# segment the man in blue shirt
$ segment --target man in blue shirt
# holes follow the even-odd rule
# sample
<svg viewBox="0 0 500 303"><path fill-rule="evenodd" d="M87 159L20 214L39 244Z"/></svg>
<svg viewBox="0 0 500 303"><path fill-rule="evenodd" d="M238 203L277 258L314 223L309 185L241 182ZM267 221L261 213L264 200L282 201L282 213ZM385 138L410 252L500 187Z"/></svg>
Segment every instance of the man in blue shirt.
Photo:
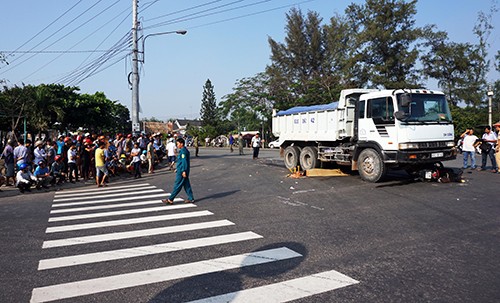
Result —
<svg viewBox="0 0 500 303"><path fill-rule="evenodd" d="M37 179L37 189L41 189L39 187L48 188L48 185L52 183L53 178L50 174L50 172L49 168L45 165L45 161L42 160L37 163L38 165L34 171L34 175Z"/></svg>
<svg viewBox="0 0 500 303"><path fill-rule="evenodd" d="M176 168L176 177L173 189L168 199L163 200L161 201L165 203L172 204L174 199L183 187L187 194L189 198L184 202L189 203L195 203L192 190L190 183L189 177L190 169L190 154L188 150L185 146L185 142L183 138L179 138L177 141L177 146L179 153L177 157Z"/></svg>

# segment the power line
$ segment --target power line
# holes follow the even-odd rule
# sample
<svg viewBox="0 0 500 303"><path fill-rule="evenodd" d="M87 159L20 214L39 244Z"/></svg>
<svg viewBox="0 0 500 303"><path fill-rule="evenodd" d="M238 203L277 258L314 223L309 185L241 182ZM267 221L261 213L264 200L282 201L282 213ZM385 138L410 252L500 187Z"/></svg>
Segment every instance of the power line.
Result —
<svg viewBox="0 0 500 303"><path fill-rule="evenodd" d="M105 12L112 7L117 4L120 0L117 0L112 4L107 7L95 16L84 23L78 28L76 28L72 31L71 31L64 36L59 39L49 46L47 47L49 47L54 44L66 37L70 34L79 29L80 27L85 25ZM28 78L33 75L59 58L65 54L59 54L61 55L57 56L52 60L47 63L36 70L34 71L26 77L24 78ZM93 35L93 34L98 31L96 30L82 39L72 46L69 48L71 49L73 48L89 37Z"/></svg>
<svg viewBox="0 0 500 303"><path fill-rule="evenodd" d="M94 50L59 50L33 51L18 51L20 50L14 51L0 50L0 53L4 53L8 52L13 53L26 53L26 54L30 53L49 54L54 54L61 53L65 54L80 53L97 53L106 52L109 50L102 50L96 49Z"/></svg>
<svg viewBox="0 0 500 303"><path fill-rule="evenodd" d="M186 28L188 29L193 29L207 26L211 25L225 22L244 18L251 16L257 15L281 9L291 7L305 3L314 1L316 0L306 0L304 1L298 2L291 4L273 8L256 12L247 14L241 15L234 17L221 20L203 24L196 26ZM186 20L181 20L184 21Z"/></svg>
<svg viewBox="0 0 500 303"><path fill-rule="evenodd" d="M40 42L32 48L29 50L31 51L42 44L44 42L52 37L58 33L62 30L67 26L74 22L82 16L89 11L99 3L103 0L99 0L93 5L82 13L77 16L63 26L58 30L52 34L46 39L45 40ZM13 69L32 58L38 54L34 54L27 59L15 65L11 65L8 69L4 70L2 74ZM12 60L10 63L11 64L24 56L24 54L22 54L22 55ZM46 50L48 47L47 47L42 50ZM57 43L60 39L56 41ZM49 46L53 45L54 43Z"/></svg>
<svg viewBox="0 0 500 303"><path fill-rule="evenodd" d="M174 12L159 16L150 19L146 19L145 22L154 20L159 19L164 17L173 15L187 11L201 7L209 5L222 1L223 0L216 0L214 1L209 2L199 5L195 6L185 9Z"/></svg>
<svg viewBox="0 0 500 303"><path fill-rule="evenodd" d="M20 46L13 51L8 51L8 55L19 52L17 51L30 42L43 32L48 28L55 23L69 12L75 7L83 1L84 0L81 0L79 1L71 7L49 24L46 26L32 37L25 42ZM3 51L4 53L7 51Z"/></svg>
<svg viewBox="0 0 500 303"><path fill-rule="evenodd" d="M189 18L187 17L195 16L205 12L216 10L220 8L226 7L240 2L243 2L245 0L238 0L232 2L221 5L211 8L206 9L198 12L193 13L183 16L170 20L148 26L143 28L144 30L158 27L174 23L190 20L219 13L232 10L238 8L229 9L209 14L202 15L197 17ZM267 2L271 0L269 0L264 0L260 2ZM188 19L183 19L183 18L187 18ZM250 5L245 5L248 6Z"/></svg>

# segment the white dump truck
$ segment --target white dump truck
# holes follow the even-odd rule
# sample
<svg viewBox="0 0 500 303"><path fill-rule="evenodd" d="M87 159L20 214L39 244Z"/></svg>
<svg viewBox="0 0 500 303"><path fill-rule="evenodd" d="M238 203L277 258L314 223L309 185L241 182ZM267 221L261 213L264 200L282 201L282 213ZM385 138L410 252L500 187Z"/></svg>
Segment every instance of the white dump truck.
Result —
<svg viewBox="0 0 500 303"><path fill-rule="evenodd" d="M454 141L454 127L446 98L442 92L422 89L375 90L371 89L349 89L342 90L338 101L328 104L312 106L296 107L277 112L273 110L272 126L273 134L279 138L281 152L286 167L290 169L300 166L304 171L320 167L323 162L332 162L342 165L348 165L353 171L357 170L362 179L371 182L376 182L382 179L390 168L404 169L411 174L417 174L432 167L435 163L456 158L456 151Z"/></svg>

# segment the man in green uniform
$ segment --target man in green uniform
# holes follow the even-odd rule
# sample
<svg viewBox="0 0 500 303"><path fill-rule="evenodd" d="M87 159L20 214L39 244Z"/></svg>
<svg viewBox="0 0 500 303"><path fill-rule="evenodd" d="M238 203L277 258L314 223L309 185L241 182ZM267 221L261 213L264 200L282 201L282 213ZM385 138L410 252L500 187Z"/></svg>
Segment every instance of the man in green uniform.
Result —
<svg viewBox="0 0 500 303"><path fill-rule="evenodd" d="M190 183L189 177L190 169L190 154L188 150L185 146L185 142L183 138L179 138L177 141L177 146L179 153L177 157L176 166L176 177L173 190L172 191L169 198L161 201L165 203L172 204L174 199L183 187L187 194L189 198L184 202L189 203L195 203L192 190Z"/></svg>

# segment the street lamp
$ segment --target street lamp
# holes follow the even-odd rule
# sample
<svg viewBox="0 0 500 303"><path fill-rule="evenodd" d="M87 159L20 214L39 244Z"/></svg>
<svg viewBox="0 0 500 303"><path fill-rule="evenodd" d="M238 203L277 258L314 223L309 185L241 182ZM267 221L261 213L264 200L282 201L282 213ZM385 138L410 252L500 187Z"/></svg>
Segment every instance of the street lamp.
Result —
<svg viewBox="0 0 500 303"><path fill-rule="evenodd" d="M493 92L491 84L488 88L487 96L489 97L488 106L488 124L491 128L492 122L492 98L494 93Z"/></svg>
<svg viewBox="0 0 500 303"><path fill-rule="evenodd" d="M135 134L140 131L139 116L139 81L138 64L139 60L138 55L139 51L138 48L138 41L142 39L142 63L146 62L145 61L145 41L148 37L153 36L171 34L177 34L184 35L188 32L185 30L181 30L149 34L138 39L137 38L137 29L135 25L133 33L133 43L132 74L131 72L132 78L132 132ZM134 18L134 25L137 22Z"/></svg>
<svg viewBox="0 0 500 303"><path fill-rule="evenodd" d="M149 34L138 39L141 40L142 38L142 63L145 63L145 42L148 37L162 35L171 34L175 34L184 35L188 32L185 30L179 30L175 31L172 31L164 32Z"/></svg>

